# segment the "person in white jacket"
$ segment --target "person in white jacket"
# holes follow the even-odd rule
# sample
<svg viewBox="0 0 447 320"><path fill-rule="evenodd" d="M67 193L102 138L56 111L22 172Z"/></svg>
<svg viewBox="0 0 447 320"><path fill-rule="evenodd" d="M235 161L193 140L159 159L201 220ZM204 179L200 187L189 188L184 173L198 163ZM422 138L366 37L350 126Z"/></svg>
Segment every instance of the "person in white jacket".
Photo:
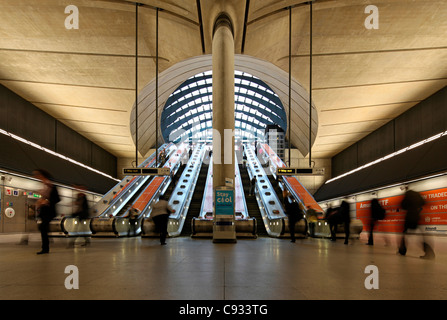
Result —
<svg viewBox="0 0 447 320"><path fill-rule="evenodd" d="M156 227L156 231L160 233L160 241L161 245L166 245L167 229L169 217L171 213L175 212L168 202L164 199L164 195L160 195L158 202L153 205L152 210L150 216L154 222Z"/></svg>

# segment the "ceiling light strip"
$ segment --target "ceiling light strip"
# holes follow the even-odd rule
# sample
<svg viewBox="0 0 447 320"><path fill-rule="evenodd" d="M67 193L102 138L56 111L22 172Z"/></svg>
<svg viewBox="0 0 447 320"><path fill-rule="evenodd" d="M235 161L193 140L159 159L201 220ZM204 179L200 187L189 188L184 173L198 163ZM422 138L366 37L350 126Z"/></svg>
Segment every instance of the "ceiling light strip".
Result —
<svg viewBox="0 0 447 320"><path fill-rule="evenodd" d="M407 151L421 146L429 142L431 142L445 135L447 135L447 131L445 131L437 134L431 137L413 144L407 147L401 149L397 151L383 157L371 162L352 170L343 174L328 180L324 183L326 184L330 183L344 177L354 173L368 167L383 161L391 158L395 156L403 153Z"/></svg>
<svg viewBox="0 0 447 320"><path fill-rule="evenodd" d="M0 129L0 133L10 137L21 142L29 145L33 147L41 150L53 155L70 162L74 164L84 168L101 175L108 178L117 181L117 182L121 181L105 173L84 164L65 156L47 148L41 146L35 143L16 135L2 129Z"/></svg>

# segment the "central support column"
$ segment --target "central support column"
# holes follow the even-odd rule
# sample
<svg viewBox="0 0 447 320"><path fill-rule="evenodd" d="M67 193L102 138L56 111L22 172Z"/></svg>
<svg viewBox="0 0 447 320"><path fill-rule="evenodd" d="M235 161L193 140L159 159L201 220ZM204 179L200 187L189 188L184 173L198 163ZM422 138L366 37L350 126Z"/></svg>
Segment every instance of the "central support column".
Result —
<svg viewBox="0 0 447 320"><path fill-rule="evenodd" d="M213 30L212 54L213 106L213 183L214 187L225 186L226 178L234 181L235 173L234 150L234 130L235 126L234 105L234 41L232 24L230 18L225 13L221 13L216 19Z"/></svg>
<svg viewBox="0 0 447 320"><path fill-rule="evenodd" d="M232 23L230 17L225 13L220 13L215 21L213 31L212 54L213 103L213 178L214 204L213 237L213 242L232 242L236 241L235 218L234 214L235 202L234 190L235 170L234 131L235 126L234 107L234 35Z"/></svg>

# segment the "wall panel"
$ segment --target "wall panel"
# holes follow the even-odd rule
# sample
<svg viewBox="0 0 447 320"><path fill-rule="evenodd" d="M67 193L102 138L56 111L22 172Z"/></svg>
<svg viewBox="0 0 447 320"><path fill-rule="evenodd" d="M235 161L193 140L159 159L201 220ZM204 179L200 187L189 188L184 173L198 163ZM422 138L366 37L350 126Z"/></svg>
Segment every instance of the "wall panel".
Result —
<svg viewBox="0 0 447 320"><path fill-rule="evenodd" d="M103 172L115 177L117 176L117 158L113 156L109 153L92 142L91 149L91 159L92 167L97 168L102 168Z"/></svg>
<svg viewBox="0 0 447 320"><path fill-rule="evenodd" d="M391 121L358 142L358 166L360 166L375 160L383 156L394 152L394 121Z"/></svg>
<svg viewBox="0 0 447 320"><path fill-rule="evenodd" d="M406 147L447 130L447 88L445 87L407 111L395 119L389 122L353 145L344 150L332 158L332 169L333 177L344 173ZM441 150L439 150L441 156Z"/></svg>
<svg viewBox="0 0 447 320"><path fill-rule="evenodd" d="M332 159L332 173L334 177L348 171L358 166L358 145L359 144L355 143L334 157Z"/></svg>
<svg viewBox="0 0 447 320"><path fill-rule="evenodd" d="M106 151L27 101L0 84L0 128L47 148L57 152L112 176L116 177L116 157ZM0 167L10 170L27 174L31 174L33 169L41 167L52 171L56 181L67 184L82 184L93 190L102 193L106 192L109 185L114 185L114 181L54 156L4 135L0 133L0 145L2 149L0 153Z"/></svg>
<svg viewBox="0 0 447 320"><path fill-rule="evenodd" d="M57 125L57 139L56 152L57 152L87 165L91 166L91 144L93 143L86 139L78 133L74 131L62 123L58 122Z"/></svg>
<svg viewBox="0 0 447 320"><path fill-rule="evenodd" d="M395 119L396 137L396 150L398 150L429 137L446 130L447 126L447 105L446 101L447 97L447 89L444 88L425 100L421 102L397 118Z"/></svg>

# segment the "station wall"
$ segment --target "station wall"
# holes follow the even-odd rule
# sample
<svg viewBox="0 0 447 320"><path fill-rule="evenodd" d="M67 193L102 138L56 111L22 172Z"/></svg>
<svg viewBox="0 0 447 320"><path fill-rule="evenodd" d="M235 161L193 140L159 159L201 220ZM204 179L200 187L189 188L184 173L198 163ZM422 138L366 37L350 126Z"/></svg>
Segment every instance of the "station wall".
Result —
<svg viewBox="0 0 447 320"><path fill-rule="evenodd" d="M106 151L70 128L0 84L0 128L6 131L28 140L46 148L64 155L112 176L116 178L116 166L117 162L116 157ZM24 173L20 157L15 162L14 170ZM51 167L52 163L48 163L48 167ZM4 164L0 162L0 168Z"/></svg>
<svg viewBox="0 0 447 320"><path fill-rule="evenodd" d="M363 139L352 145L332 158L332 177L337 176L375 160L422 140L447 130L447 87L444 88L416 105L401 115L370 134Z"/></svg>
<svg viewBox="0 0 447 320"><path fill-rule="evenodd" d="M31 178L17 174L12 174L0 171L0 233L34 232L38 230L37 225L37 219L35 209L35 205L39 197L39 191L42 187L40 182ZM74 203L79 191L69 186L57 184L59 195L61 200L56 206L58 216L71 216L76 210ZM85 192L91 209L95 203L101 199L101 195L90 192Z"/></svg>

